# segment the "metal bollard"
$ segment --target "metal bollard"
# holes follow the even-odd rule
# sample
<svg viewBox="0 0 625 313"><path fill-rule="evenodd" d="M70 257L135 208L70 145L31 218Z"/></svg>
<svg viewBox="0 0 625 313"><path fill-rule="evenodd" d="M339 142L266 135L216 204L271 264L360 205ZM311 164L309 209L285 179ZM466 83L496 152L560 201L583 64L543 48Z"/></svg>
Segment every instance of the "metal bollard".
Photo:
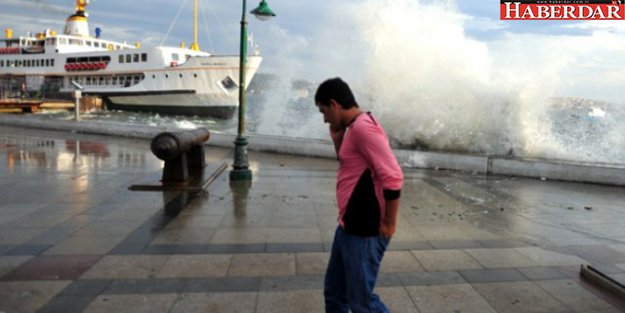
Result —
<svg viewBox="0 0 625 313"><path fill-rule="evenodd" d="M194 130L171 132L163 132L154 137L151 143L151 149L155 156L165 162L165 166L163 170L162 182L184 182L188 180L189 176L189 169L196 169L206 167L203 145L210 137L210 131L206 128L199 128Z"/></svg>

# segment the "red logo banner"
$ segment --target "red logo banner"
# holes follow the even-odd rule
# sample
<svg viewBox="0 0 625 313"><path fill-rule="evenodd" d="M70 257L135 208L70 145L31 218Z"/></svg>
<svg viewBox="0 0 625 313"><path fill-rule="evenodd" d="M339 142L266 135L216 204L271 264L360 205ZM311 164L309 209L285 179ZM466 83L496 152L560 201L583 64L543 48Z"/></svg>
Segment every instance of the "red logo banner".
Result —
<svg viewBox="0 0 625 313"><path fill-rule="evenodd" d="M619 0L596 1L588 0L563 0L511 1L504 1L502 0L500 4L500 19L503 20L625 20L625 1Z"/></svg>

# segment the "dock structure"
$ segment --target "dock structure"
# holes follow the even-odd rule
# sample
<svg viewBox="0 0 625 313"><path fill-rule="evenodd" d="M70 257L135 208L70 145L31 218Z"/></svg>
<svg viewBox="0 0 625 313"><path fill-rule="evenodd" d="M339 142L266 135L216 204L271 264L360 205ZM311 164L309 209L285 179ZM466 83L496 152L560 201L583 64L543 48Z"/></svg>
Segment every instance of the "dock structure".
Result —
<svg viewBox="0 0 625 313"><path fill-rule="evenodd" d="M73 110L76 105L72 102L67 100L52 100L30 99L0 99L0 112L11 112L34 113L44 110ZM97 97L85 97L80 100L80 111L83 112L102 109L102 100Z"/></svg>
<svg viewBox="0 0 625 313"><path fill-rule="evenodd" d="M27 113L34 113L40 110L43 103L44 102L40 100L18 99L0 99L0 110L15 110L20 111Z"/></svg>

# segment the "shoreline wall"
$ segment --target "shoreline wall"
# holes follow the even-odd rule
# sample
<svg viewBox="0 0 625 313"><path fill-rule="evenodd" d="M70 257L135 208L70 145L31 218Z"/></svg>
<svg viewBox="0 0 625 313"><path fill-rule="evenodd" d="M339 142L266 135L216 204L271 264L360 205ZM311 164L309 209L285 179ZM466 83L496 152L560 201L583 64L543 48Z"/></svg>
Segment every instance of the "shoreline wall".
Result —
<svg viewBox="0 0 625 313"><path fill-rule="evenodd" d="M625 186L625 165L580 163L564 161L493 156L458 154L451 153L394 149L395 154L402 167L456 170L484 174L518 176L541 179L569 181L610 185ZM180 130L172 127L162 127L129 125L120 123L97 121L85 121L41 119L30 115L16 115L0 114L0 125L51 130L56 131L150 139L160 132ZM327 158L335 158L334 147L330 140L273 136L253 134L247 134L249 150L267 152ZM223 147L232 147L237 134L212 131L208 145Z"/></svg>

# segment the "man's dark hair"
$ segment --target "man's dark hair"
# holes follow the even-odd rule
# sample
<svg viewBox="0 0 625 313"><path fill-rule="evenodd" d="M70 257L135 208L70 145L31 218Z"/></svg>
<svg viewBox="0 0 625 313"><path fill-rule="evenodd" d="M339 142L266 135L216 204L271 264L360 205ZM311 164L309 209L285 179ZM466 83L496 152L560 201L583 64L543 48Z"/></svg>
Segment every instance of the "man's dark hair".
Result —
<svg viewBox="0 0 625 313"><path fill-rule="evenodd" d="M344 82L341 78L336 77L327 80L320 84L316 92L315 97L315 103L319 105L330 106L330 100L333 99L340 104L343 109L348 109L354 107L358 107L356 100L348 84Z"/></svg>

